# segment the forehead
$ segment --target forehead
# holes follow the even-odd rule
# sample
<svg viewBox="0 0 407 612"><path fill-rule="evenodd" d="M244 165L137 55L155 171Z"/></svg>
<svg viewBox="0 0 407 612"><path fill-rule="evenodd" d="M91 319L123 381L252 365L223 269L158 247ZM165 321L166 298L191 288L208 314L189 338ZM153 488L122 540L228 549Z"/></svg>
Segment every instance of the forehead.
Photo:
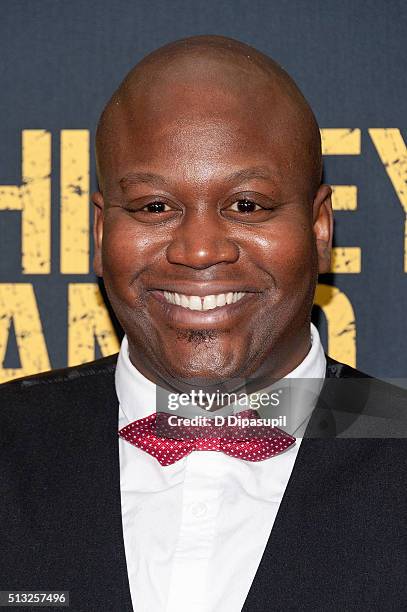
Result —
<svg viewBox="0 0 407 612"><path fill-rule="evenodd" d="M207 180L222 167L227 174L228 167L261 166L269 165L274 173L283 176L300 174L299 169L305 169L309 147L305 141L300 112L286 94L263 80L243 79L234 80L226 73L224 81L219 80L219 74L206 73L195 81L189 73L181 80L168 73L147 83L141 80L120 94L109 111L107 137L107 146L102 147L100 163L105 180L117 182L127 171L139 170L178 174L197 181Z"/></svg>

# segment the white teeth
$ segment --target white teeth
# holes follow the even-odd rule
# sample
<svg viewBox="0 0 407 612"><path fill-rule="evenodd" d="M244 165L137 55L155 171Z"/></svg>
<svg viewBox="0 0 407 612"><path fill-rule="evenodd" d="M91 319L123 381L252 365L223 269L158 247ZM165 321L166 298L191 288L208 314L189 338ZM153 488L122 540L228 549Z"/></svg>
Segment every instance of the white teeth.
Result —
<svg viewBox="0 0 407 612"><path fill-rule="evenodd" d="M209 310L215 308L216 308L217 304L216 303L216 296L214 295L208 295L210 296L205 296L203 301L202 310Z"/></svg>
<svg viewBox="0 0 407 612"><path fill-rule="evenodd" d="M202 306L201 299L199 296L190 296L189 299L189 309L196 310L202 310Z"/></svg>
<svg viewBox="0 0 407 612"><path fill-rule="evenodd" d="M226 294L209 295L201 297L199 296L189 296L173 292L165 291L163 293L166 300L169 303L193 310L205 311L235 303L247 294L244 292L230 292Z"/></svg>

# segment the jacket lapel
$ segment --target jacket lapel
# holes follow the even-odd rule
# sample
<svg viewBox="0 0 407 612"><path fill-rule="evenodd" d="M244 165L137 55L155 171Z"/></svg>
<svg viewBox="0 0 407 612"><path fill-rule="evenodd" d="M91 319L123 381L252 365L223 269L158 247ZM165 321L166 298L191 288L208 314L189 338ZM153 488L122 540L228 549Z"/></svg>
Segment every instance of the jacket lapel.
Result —
<svg viewBox="0 0 407 612"><path fill-rule="evenodd" d="M111 563L108 569L109 576L100 575L98 580L102 584L117 583L117 592L111 594L112 609L119 609L124 612L133 612L128 576L123 535L121 503L119 445L118 428L118 415L119 405L115 389L113 376L106 394L106 404L105 409L106 419L101 427L100 436L105 439L104 450L99 458L100 474L100 481L97 481L97 485L102 487L104 494L100 496L103 502L95 507L95 523L104 525L107 548L107 552L110 556ZM116 575L116 579L112 582L111 574ZM105 610L108 607L105 602ZM100 447L100 443L95 449Z"/></svg>
<svg viewBox="0 0 407 612"><path fill-rule="evenodd" d="M336 395L337 389L344 389L347 385L331 386L329 381L343 377L342 365L327 357L326 383L323 388L306 430L284 495L263 555L243 608L243 612L249 612L269 610L273 601L273 609L298 609L299 602L304 602L304 609L322 609L318 600L306 606L315 591L314 576L320 573L321 566L324 562L320 557L324 547L318 548L318 543L321 539L320 529L330 512L330 484L335 476L338 463L343 460L344 453L349 455L347 461L352 462L352 455L355 451L354 446L336 438L338 431L338 424L333 410L341 405L342 398Z"/></svg>

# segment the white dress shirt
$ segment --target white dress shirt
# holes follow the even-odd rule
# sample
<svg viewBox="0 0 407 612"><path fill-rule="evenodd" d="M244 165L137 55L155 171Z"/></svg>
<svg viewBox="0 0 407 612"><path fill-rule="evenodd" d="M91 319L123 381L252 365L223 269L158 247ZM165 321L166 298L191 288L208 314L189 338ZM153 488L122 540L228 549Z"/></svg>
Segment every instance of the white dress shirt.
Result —
<svg viewBox="0 0 407 612"><path fill-rule="evenodd" d="M164 467L153 457L119 437L122 516L126 558L133 609L138 612L238 612L243 606L264 551L297 456L302 439L298 436L295 444L281 454L259 462L249 462L212 451L196 451L171 465ZM156 387L133 366L129 358L127 336L122 341L116 369L116 390L119 401L119 429L156 411ZM291 425L291 433L303 435L325 375L326 360L317 329L311 324L311 348L303 362L284 379L316 379L318 390L301 395L301 403L295 388L292 403L295 425Z"/></svg>

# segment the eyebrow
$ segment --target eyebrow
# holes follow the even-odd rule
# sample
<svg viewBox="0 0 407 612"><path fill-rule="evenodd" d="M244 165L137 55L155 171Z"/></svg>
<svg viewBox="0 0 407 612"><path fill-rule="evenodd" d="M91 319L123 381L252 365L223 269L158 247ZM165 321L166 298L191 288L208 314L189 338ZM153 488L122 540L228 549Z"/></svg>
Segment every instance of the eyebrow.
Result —
<svg viewBox="0 0 407 612"><path fill-rule="evenodd" d="M255 179L271 180L272 175L267 167L263 166L256 166L236 171L223 178L226 182L231 183L240 184L246 180ZM153 185L158 185L168 186L168 181L162 176L158 174L145 172L129 172L119 180L120 187L125 188L130 185L140 184L145 183Z"/></svg>
<svg viewBox="0 0 407 612"><path fill-rule="evenodd" d="M140 172L129 172L123 177L119 181L119 183L123 189L128 185L143 183L154 184L154 185L159 184L167 185L167 181L164 177L157 174L152 173Z"/></svg>
<svg viewBox="0 0 407 612"><path fill-rule="evenodd" d="M237 171L226 177L226 181L232 183L240 183L246 180L255 179L261 179L270 180L272 177L272 175L267 167L263 166L256 166Z"/></svg>

